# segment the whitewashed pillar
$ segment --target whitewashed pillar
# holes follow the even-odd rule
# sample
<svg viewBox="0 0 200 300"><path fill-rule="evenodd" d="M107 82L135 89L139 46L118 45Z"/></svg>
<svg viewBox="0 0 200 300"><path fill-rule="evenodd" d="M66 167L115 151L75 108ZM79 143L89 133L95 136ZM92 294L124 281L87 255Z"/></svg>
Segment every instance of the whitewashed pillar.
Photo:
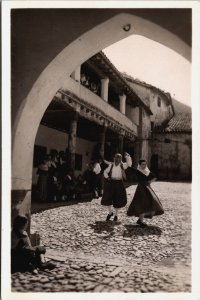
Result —
<svg viewBox="0 0 200 300"><path fill-rule="evenodd" d="M107 102L108 102L108 92L109 82L109 78L105 78L101 79L101 98Z"/></svg>
<svg viewBox="0 0 200 300"><path fill-rule="evenodd" d="M120 112L123 114L125 114L126 110L126 96L124 93L123 95L119 95L120 105Z"/></svg>

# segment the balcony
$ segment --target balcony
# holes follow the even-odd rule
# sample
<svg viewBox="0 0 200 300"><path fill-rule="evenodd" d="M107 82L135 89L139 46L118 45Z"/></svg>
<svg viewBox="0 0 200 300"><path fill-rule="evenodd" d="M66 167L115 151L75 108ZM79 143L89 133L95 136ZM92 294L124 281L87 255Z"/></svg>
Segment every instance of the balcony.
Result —
<svg viewBox="0 0 200 300"><path fill-rule="evenodd" d="M79 83L74 80L69 78L59 91L56 96L75 108L77 105L81 108L79 110L82 115L90 120L93 116L93 121L99 122L100 119L102 126L104 122L109 127L114 130L119 131L125 131L125 135L130 138L135 138L137 135L137 125L119 111L105 101L100 97Z"/></svg>

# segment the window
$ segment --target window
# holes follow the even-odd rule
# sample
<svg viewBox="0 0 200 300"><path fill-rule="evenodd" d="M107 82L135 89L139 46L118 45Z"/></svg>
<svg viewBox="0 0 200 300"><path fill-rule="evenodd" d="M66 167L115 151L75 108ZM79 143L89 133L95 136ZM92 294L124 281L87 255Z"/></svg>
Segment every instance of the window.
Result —
<svg viewBox="0 0 200 300"><path fill-rule="evenodd" d="M75 170L81 171L82 169L82 155L78 154L75 154Z"/></svg>
<svg viewBox="0 0 200 300"><path fill-rule="evenodd" d="M162 106L161 105L161 99L162 98L158 97L157 102L158 107Z"/></svg>
<svg viewBox="0 0 200 300"><path fill-rule="evenodd" d="M35 145L34 148L34 153L33 166L34 168L38 167L39 163L40 165L45 156L47 152L47 148L43 146Z"/></svg>
<svg viewBox="0 0 200 300"><path fill-rule="evenodd" d="M166 138L165 138L164 142L166 143L170 143L172 141L170 139Z"/></svg>

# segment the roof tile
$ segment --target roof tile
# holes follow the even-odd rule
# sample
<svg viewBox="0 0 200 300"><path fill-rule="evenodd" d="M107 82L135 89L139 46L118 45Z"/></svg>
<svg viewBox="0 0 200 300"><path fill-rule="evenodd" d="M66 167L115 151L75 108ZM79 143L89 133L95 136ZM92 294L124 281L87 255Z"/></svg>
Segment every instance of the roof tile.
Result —
<svg viewBox="0 0 200 300"><path fill-rule="evenodd" d="M175 114L174 116L168 123L164 128L159 127L155 128L156 133L157 132L173 133L178 132L190 132L192 131L192 127L191 114L187 113L178 113L180 114Z"/></svg>

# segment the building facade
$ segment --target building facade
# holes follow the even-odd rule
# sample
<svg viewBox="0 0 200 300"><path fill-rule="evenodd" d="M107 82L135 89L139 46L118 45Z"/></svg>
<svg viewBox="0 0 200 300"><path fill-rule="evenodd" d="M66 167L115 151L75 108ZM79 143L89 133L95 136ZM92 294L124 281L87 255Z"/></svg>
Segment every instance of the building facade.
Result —
<svg viewBox="0 0 200 300"><path fill-rule="evenodd" d="M109 60L103 52L99 52L72 72L69 80L58 90L44 114L37 132L35 143L35 150L33 162L33 186L37 181L37 169L40 156L49 153L53 150L60 151L67 151L69 158L69 167L74 171L75 177L86 170L88 162L101 157L111 161L116 152L122 153L125 151L129 152L133 158L133 163L136 166L140 158L146 159L148 163L153 169L160 170L160 178L167 179L168 173L163 171L165 167L161 162L158 167L158 157L162 151L156 143L154 132L156 128L165 126L174 115L174 110L170 94L166 93L155 87L140 81L134 79L129 76L121 74ZM171 158L165 157L166 161Z"/></svg>
<svg viewBox="0 0 200 300"><path fill-rule="evenodd" d="M142 158L146 159L150 166L152 160L153 150L153 133L155 128L159 126L165 126L174 115L175 114L173 105L172 100L170 94L163 91L149 84L140 81L124 73L124 76L131 87L142 101L149 109L152 112L149 114L141 108L139 114L140 122L137 145L138 143L137 153L136 155L137 159Z"/></svg>
<svg viewBox="0 0 200 300"><path fill-rule="evenodd" d="M141 111L148 116L152 114L148 106L144 104L117 69L112 64L102 52L100 52L80 66L73 72L67 82L67 85L63 85L56 94L44 114L37 132L35 143L35 155L33 169L33 184L37 183L37 163L39 154L49 153L53 150L62 151L67 151L69 156L69 167L74 170L76 176L85 170L87 165L91 160L101 157L111 161L115 153L127 151L132 155L136 152L137 138L142 126L141 117Z"/></svg>

